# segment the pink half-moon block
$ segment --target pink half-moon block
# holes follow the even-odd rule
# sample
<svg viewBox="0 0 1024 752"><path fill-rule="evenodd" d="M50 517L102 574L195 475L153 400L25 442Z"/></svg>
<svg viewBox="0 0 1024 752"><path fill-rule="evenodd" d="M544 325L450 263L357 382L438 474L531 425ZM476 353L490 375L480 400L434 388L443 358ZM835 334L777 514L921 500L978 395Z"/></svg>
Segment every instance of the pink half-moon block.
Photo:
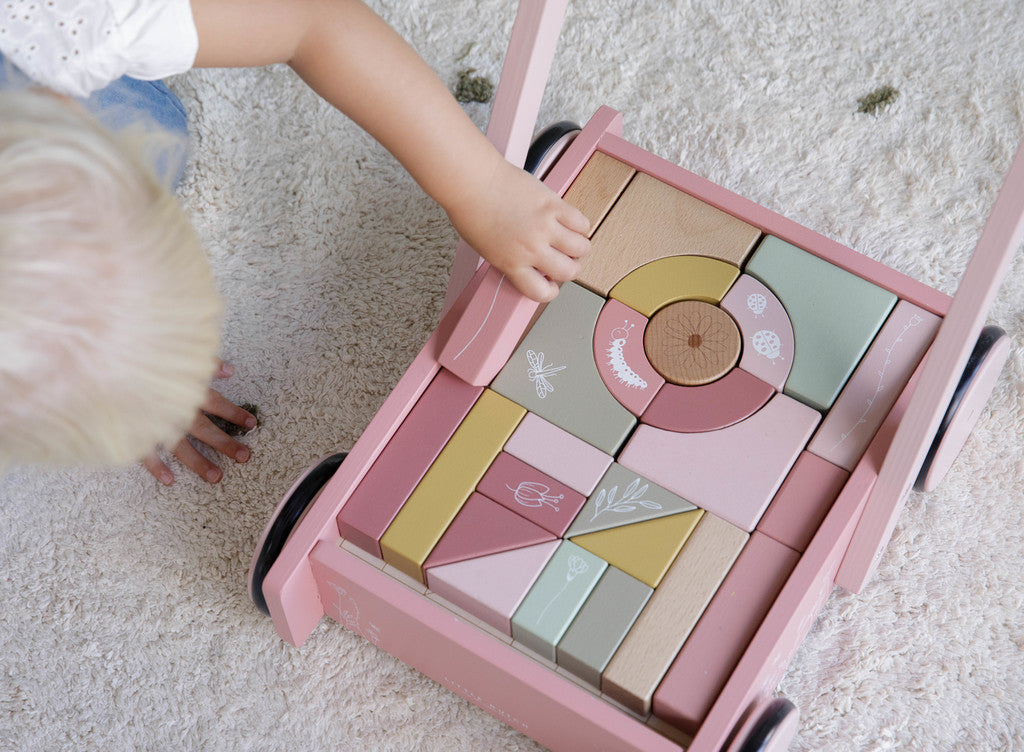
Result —
<svg viewBox="0 0 1024 752"><path fill-rule="evenodd" d="M482 387L471 386L442 368L437 374L341 510L337 519L340 535L378 558L382 556L379 541L403 505L482 392Z"/></svg>
<svg viewBox="0 0 1024 752"><path fill-rule="evenodd" d="M740 275L736 282L721 302L721 307L731 315L740 329L743 340L743 353L739 364L741 368L771 385L780 392L783 388L793 363L794 339L792 324L786 310L776 296L763 284L749 275Z"/></svg>
<svg viewBox="0 0 1024 752"><path fill-rule="evenodd" d="M559 541L551 541L536 545L432 568L426 571L428 588L439 595L507 635L511 636L511 618L559 545Z"/></svg>
<svg viewBox="0 0 1024 752"><path fill-rule="evenodd" d="M852 471L879 427L920 362L935 336L941 322L940 318L906 301L900 301L830 410L808 447L811 451L836 465Z"/></svg>
<svg viewBox="0 0 1024 752"><path fill-rule="evenodd" d="M800 456L778 492L768 507L757 526L757 530L798 551L804 551L848 480L849 472L805 450Z"/></svg>
<svg viewBox="0 0 1024 752"><path fill-rule="evenodd" d="M559 537L565 533L586 501L586 497L564 484L509 454L502 452L495 460L478 485L477 491L544 529Z"/></svg>
<svg viewBox="0 0 1024 752"><path fill-rule="evenodd" d="M799 559L799 553L756 531L750 538L654 694L654 714L688 734L693 735L708 712Z"/></svg>
<svg viewBox="0 0 1024 752"><path fill-rule="evenodd" d="M423 564L424 569L538 544L556 538L553 534L479 493L474 493L469 498Z"/></svg>
<svg viewBox="0 0 1024 752"><path fill-rule="evenodd" d="M619 463L748 532L752 531L810 437L820 418L818 412L783 394L778 394L760 410L744 421L716 431L692 434L670 432L647 425L640 425L618 459Z"/></svg>
<svg viewBox="0 0 1024 752"><path fill-rule="evenodd" d="M602 309L594 331L594 354L599 374L609 391L624 407L637 416L642 414L665 381L649 362L644 347L644 332L648 322L646 317L615 299L609 299Z"/></svg>
<svg viewBox="0 0 1024 752"><path fill-rule="evenodd" d="M581 494L588 495L592 492L612 461L612 457L577 437L532 413L527 413L504 447L506 452L569 486Z"/></svg>
<svg viewBox="0 0 1024 752"><path fill-rule="evenodd" d="M774 387L738 368L734 368L722 378L709 384L691 387L668 383L662 387L642 416L643 423L666 430L687 433L705 432L727 427L745 419L764 406L776 392Z"/></svg>

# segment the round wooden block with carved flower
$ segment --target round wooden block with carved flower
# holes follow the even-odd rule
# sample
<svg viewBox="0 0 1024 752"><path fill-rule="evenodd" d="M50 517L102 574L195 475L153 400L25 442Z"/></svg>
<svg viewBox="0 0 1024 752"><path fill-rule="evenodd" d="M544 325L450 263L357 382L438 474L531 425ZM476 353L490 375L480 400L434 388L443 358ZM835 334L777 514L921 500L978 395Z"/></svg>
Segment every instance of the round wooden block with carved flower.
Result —
<svg viewBox="0 0 1024 752"><path fill-rule="evenodd" d="M644 345L649 361L659 374L669 382L684 386L697 386L714 382L730 371L738 362L742 348L742 339L739 329L729 314L717 306L697 300L686 300L665 306L651 318L644 335Z"/></svg>

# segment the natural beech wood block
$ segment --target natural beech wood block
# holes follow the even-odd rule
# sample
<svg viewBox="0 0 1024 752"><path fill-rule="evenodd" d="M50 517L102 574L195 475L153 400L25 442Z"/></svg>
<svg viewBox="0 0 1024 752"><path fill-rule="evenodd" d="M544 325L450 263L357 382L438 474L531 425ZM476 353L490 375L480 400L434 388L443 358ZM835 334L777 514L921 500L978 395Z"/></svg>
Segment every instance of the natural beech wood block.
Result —
<svg viewBox="0 0 1024 752"><path fill-rule="evenodd" d="M699 386L713 382L725 375L738 362L742 347L741 335L733 319L719 307L695 300L688 300L672 304L656 313L647 326L644 336L645 350L652 365L666 381L683 386Z"/></svg>
<svg viewBox="0 0 1024 752"><path fill-rule="evenodd" d="M636 172L632 167L601 152L595 152L564 195L565 200L580 210L591 223L588 237L592 237L598 227Z"/></svg>
<svg viewBox="0 0 1024 752"><path fill-rule="evenodd" d="M602 679L602 691L634 712L645 714L650 712L654 693L666 672L747 541L749 536L738 528L711 514L705 513L605 670Z"/></svg>
<svg viewBox="0 0 1024 752"><path fill-rule="evenodd" d="M696 255L717 258L739 267L747 257L760 235L759 230L649 175L641 173L632 180L595 234L592 253L583 260L578 282L605 297L618 281L635 269L651 261L675 255Z"/></svg>

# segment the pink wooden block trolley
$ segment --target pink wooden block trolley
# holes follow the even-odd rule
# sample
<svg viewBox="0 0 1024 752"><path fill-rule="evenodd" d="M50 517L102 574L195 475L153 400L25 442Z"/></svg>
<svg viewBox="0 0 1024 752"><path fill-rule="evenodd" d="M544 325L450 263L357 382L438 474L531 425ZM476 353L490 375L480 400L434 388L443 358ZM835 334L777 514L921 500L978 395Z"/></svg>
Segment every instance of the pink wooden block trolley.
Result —
<svg viewBox="0 0 1024 752"><path fill-rule="evenodd" d="M566 2L522 1L487 134L500 150L591 214L595 252L578 279L542 310L460 244L442 321L351 451L330 457L309 468L280 502L252 560L250 593L284 639L299 646L326 614L556 752L584 749L642 752L748 752L786 749L798 725L795 707L772 692L836 583L858 592L877 565L911 484L928 491L938 483L969 433L1008 355L1008 339L983 321L1024 231L1024 152L1019 152L953 299L636 147L621 138L621 114L602 107L583 129L560 123L529 144ZM707 377L700 370L709 355L721 360Z"/></svg>

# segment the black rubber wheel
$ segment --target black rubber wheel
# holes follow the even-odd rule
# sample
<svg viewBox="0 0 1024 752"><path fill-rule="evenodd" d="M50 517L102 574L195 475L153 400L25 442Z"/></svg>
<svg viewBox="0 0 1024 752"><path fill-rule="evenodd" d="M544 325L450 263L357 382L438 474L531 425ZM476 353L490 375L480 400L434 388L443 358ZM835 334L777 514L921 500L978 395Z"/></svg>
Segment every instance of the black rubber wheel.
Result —
<svg viewBox="0 0 1024 752"><path fill-rule="evenodd" d="M914 485L915 490L920 491L925 490L925 481L948 430L966 394L992 349L1007 334L1002 328L990 324L982 330L967 363L920 470Z"/></svg>
<svg viewBox="0 0 1024 752"><path fill-rule="evenodd" d="M347 456L347 451L329 456L308 472L283 504L265 535L261 549L252 568L250 587L250 596L257 609L269 616L269 610L262 589L265 577L281 552L291 533L317 494L330 479Z"/></svg>
<svg viewBox="0 0 1024 752"><path fill-rule="evenodd" d="M527 172L536 175L541 163L551 148L564 137L574 132L578 132L582 129L578 124L568 121L560 121L542 130L534 139L527 153L524 168Z"/></svg>
<svg viewBox="0 0 1024 752"><path fill-rule="evenodd" d="M762 712L756 723L750 731L742 745L736 752L763 752L770 749L776 733L780 728L797 710L794 704L786 698L780 698L773 699Z"/></svg>

